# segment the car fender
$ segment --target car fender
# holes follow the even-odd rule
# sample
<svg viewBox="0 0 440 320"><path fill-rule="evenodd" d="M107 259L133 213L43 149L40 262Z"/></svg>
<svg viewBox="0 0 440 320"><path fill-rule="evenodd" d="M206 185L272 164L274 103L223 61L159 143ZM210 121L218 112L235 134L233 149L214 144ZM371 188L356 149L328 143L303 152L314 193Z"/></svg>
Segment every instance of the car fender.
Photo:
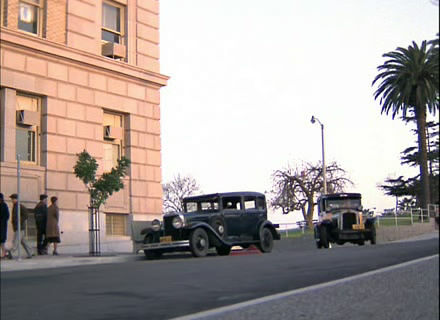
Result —
<svg viewBox="0 0 440 320"><path fill-rule="evenodd" d="M368 217L365 222L365 226L367 227L375 224L376 218L377 217Z"/></svg>
<svg viewBox="0 0 440 320"><path fill-rule="evenodd" d="M196 222L185 226L184 228L189 231L190 231L194 230L198 228L202 228L207 232L209 236L214 237L214 241L226 246L230 246L230 244L223 239L216 231L212 226L207 223L203 222Z"/></svg>
<svg viewBox="0 0 440 320"><path fill-rule="evenodd" d="M260 225L258 229L258 238L259 238L261 233L264 228L268 228L272 233L274 240L280 240L280 235L276 229L275 225L270 222L269 220L264 220Z"/></svg>

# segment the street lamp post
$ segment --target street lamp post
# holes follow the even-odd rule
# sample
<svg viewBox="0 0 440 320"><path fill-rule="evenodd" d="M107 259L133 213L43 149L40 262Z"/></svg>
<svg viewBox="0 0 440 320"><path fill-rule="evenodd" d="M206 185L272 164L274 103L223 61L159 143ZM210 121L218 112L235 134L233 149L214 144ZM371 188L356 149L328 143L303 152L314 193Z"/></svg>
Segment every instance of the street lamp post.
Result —
<svg viewBox="0 0 440 320"><path fill-rule="evenodd" d="M327 194L327 186L326 167L325 159L324 142L324 126L320 121L319 119L313 116L312 115L311 122L313 125L316 121L320 124L321 128L322 144L322 168L323 180L324 190L324 194Z"/></svg>

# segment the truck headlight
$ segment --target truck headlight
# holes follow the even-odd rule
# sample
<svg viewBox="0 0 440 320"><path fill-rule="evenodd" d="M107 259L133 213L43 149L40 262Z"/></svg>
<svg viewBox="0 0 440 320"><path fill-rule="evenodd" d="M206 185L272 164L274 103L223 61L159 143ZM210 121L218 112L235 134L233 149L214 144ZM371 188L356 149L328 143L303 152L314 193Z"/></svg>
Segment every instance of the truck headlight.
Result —
<svg viewBox="0 0 440 320"><path fill-rule="evenodd" d="M174 217L172 221L172 224L175 229L179 229L183 227L184 223L184 219L180 215L175 217Z"/></svg>
<svg viewBox="0 0 440 320"><path fill-rule="evenodd" d="M156 219L152 221L152 227L153 231L159 231L161 226L161 222L157 219Z"/></svg>

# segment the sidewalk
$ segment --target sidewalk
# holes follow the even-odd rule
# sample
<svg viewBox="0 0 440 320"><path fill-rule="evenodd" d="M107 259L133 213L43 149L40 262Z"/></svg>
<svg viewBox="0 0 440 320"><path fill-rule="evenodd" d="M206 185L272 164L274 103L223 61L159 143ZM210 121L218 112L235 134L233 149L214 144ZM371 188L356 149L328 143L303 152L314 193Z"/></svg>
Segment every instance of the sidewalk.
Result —
<svg viewBox="0 0 440 320"><path fill-rule="evenodd" d="M102 256L96 257L91 257L84 253L72 254L61 254L57 256L49 255L39 256L35 256L31 259L26 259L23 252L24 257L19 262L15 256L13 260L2 259L0 263L0 271L2 272L28 270L53 268L79 266L109 263L119 263L131 261L143 260L144 256L142 253L136 254L125 252L114 253L103 253ZM406 239L399 240L393 242L402 242L423 240L432 239L439 239L439 230L434 232L428 233L411 237Z"/></svg>
<svg viewBox="0 0 440 320"><path fill-rule="evenodd" d="M129 261L135 261L141 259L143 259L144 255L124 252L125 253L104 253L100 256L92 257L84 253L72 254L60 254L56 256L51 255L35 256L28 260L24 255L20 261L18 261L16 255L12 260L6 259L2 259L0 263L0 272L14 271L18 271L36 269L57 268L62 267L81 266L108 263L117 263Z"/></svg>

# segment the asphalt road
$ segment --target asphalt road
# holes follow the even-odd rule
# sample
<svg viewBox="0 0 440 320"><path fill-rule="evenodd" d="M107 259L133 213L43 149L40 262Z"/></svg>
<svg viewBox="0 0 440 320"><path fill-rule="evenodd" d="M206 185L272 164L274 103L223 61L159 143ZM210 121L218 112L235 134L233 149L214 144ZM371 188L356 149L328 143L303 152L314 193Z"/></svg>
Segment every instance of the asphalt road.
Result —
<svg viewBox="0 0 440 320"><path fill-rule="evenodd" d="M438 239L360 247L356 246L346 246L336 247L330 250L317 250L310 239L297 241L285 240L276 243L274 251L270 254L219 257L215 255L204 258L193 259L188 255L172 255L156 261L139 260L125 263L1 273L1 318L10 320L21 319L69 320L84 319L97 320L106 319L168 319L237 303L322 283L350 276L415 259L438 254L439 250ZM302 316L297 319L312 319L307 316L311 311L310 304L295 303L296 309ZM387 277L393 279L386 286L397 288L406 281L404 277L395 278ZM340 310L351 310L350 306L342 306L335 304L333 310L326 310L331 314L337 315ZM376 294L366 285L361 291L365 294L372 295ZM422 274L431 271L422 268ZM399 307L404 309L405 305Z"/></svg>

